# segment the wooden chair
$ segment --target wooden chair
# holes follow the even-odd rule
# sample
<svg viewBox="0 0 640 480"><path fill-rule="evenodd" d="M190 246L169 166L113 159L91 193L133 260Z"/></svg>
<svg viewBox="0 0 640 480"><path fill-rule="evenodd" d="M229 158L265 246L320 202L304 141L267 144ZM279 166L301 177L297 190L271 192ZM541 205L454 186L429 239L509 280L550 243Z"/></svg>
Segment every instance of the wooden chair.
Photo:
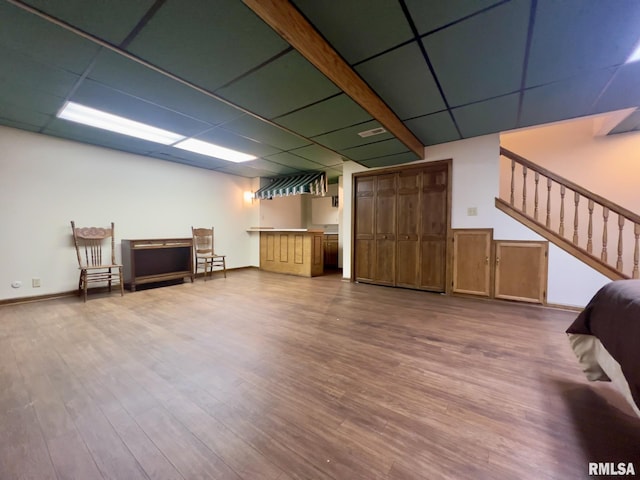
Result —
<svg viewBox="0 0 640 480"><path fill-rule="evenodd" d="M115 252L114 223L112 222L110 228L90 227L76 228L74 221L71 221L74 242L80 271L79 286L79 294L84 291L84 302L87 300L88 283L102 283L107 282L110 292L112 285L112 281L118 281L120 285L121 296L125 295L122 271L122 265L115 262ZM103 259L103 249L105 254ZM110 256L108 251L110 247Z"/></svg>
<svg viewBox="0 0 640 480"><path fill-rule="evenodd" d="M194 274L197 274L200 265L204 265L204 276L206 281L207 274L212 275L214 267L221 268L226 279L226 256L215 253L214 244L214 228L196 228L192 227L193 245L195 257L194 268Z"/></svg>

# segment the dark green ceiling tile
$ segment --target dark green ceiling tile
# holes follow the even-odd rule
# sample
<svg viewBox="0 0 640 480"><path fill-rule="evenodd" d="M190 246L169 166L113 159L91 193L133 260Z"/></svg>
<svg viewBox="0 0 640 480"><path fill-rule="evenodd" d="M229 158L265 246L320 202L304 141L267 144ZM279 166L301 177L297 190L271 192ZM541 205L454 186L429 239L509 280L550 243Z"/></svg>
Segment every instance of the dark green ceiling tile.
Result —
<svg viewBox="0 0 640 480"><path fill-rule="evenodd" d="M213 125L228 121L244 114L236 108L209 96L134 61L108 50L103 50L98 56L96 62L89 75L90 78L124 92L183 114Z"/></svg>
<svg viewBox="0 0 640 480"><path fill-rule="evenodd" d="M8 82L28 91L36 90L64 98L69 93L76 82L80 78L79 76L57 68L37 62L32 58L13 50L5 48L0 48L0 79Z"/></svg>
<svg viewBox="0 0 640 480"><path fill-rule="evenodd" d="M520 121L518 127L533 125L582 116L592 113L592 106L600 93L614 73L614 69L605 69L586 74L568 80L552 83L544 86L525 90Z"/></svg>
<svg viewBox="0 0 640 480"><path fill-rule="evenodd" d="M324 170L324 165L306 159L290 153L284 152L279 154L269 156L264 158L266 160L281 164L301 171L319 171Z"/></svg>
<svg viewBox="0 0 640 480"><path fill-rule="evenodd" d="M288 115L277 118L276 122L304 136L309 137L316 136L321 134L357 124L370 120L372 118L362 108L347 96L344 93L338 96L319 103Z"/></svg>
<svg viewBox="0 0 640 480"><path fill-rule="evenodd" d="M527 73L527 86L535 86L576 75L580 75L589 70L622 64L631 53L639 38L638 25L640 25L640 2L634 1L603 2L576 0L551 1L537 2L534 36L532 40Z"/></svg>
<svg viewBox="0 0 640 480"><path fill-rule="evenodd" d="M369 0L364 3L360 0L344 0L328 3L315 0L293 0L295 4L311 22L343 57L351 64L355 63L399 44L412 38L412 32L403 12L399 2L391 2L387 0Z"/></svg>
<svg viewBox="0 0 640 480"><path fill-rule="evenodd" d="M448 112L441 112L429 115L406 121L405 124L420 140L425 146L448 142L461 139L456 129L455 125Z"/></svg>
<svg viewBox="0 0 640 480"><path fill-rule="evenodd" d="M440 1L410 0L405 0L413 21L419 33L424 34L433 30L444 26L480 11L483 9L501 2L494 0L452 0Z"/></svg>
<svg viewBox="0 0 640 480"><path fill-rule="evenodd" d="M106 87L94 81L85 80L74 93L70 100L81 104L153 126L187 136L195 135L211 127L207 124L128 95Z"/></svg>
<svg viewBox="0 0 640 480"><path fill-rule="evenodd" d="M299 171L299 169L290 167L277 163L272 162L264 159L257 159L249 162L245 162L246 165L256 169L270 172L271 174L280 175L285 175L297 172Z"/></svg>
<svg viewBox="0 0 640 480"><path fill-rule="evenodd" d="M417 43L413 42L409 44L368 61L357 66L356 70L397 115L402 119L410 118L427 114L444 109L445 104Z"/></svg>
<svg viewBox="0 0 640 480"><path fill-rule="evenodd" d="M217 128L199 135L197 139L209 142L244 153L259 156L264 156L279 153L281 150L275 148L238 135L228 131Z"/></svg>
<svg viewBox="0 0 640 480"><path fill-rule="evenodd" d="M334 150L341 150L352 147L358 146L383 140L394 137L391 133L387 132L378 135L367 137L361 137L357 133L378 128L382 126L379 122L374 120L349 127L329 133L313 137L313 140Z"/></svg>
<svg viewBox="0 0 640 480"><path fill-rule="evenodd" d="M234 120L224 124L221 128L232 131L238 134L275 147L283 150L287 150L300 147L311 143L306 139L291 133L279 127L266 122L250 115L245 115Z"/></svg>
<svg viewBox="0 0 640 480"><path fill-rule="evenodd" d="M146 60L204 88L213 91L244 74L288 48L288 44L241 2L236 0L167 0L127 49Z"/></svg>
<svg viewBox="0 0 640 480"><path fill-rule="evenodd" d="M516 128L517 117L519 98L519 94L514 94L454 109L453 114L464 138L474 137L486 134L493 133Z"/></svg>
<svg viewBox="0 0 640 480"><path fill-rule="evenodd" d="M30 126L29 130L37 130L46 125L52 116L18 105L3 100L2 95L4 89L0 83L0 118L2 118L2 123L11 126L17 126L21 124L28 125Z"/></svg>
<svg viewBox="0 0 640 480"><path fill-rule="evenodd" d="M350 159L358 161L405 152L408 148L396 138L391 139L343 150L340 152Z"/></svg>
<svg viewBox="0 0 640 480"><path fill-rule="evenodd" d="M33 89L23 83L16 83L8 81L0 81L0 102L7 105L12 105L17 108L28 110L42 114L49 115L55 115L64 103L64 98L39 90Z"/></svg>
<svg viewBox="0 0 640 480"><path fill-rule="evenodd" d="M376 158L361 161L360 163L365 166L372 168L391 166L415 161L419 159L418 155L412 152L405 152L403 153Z"/></svg>
<svg viewBox="0 0 640 480"><path fill-rule="evenodd" d="M206 157L202 157L197 159L193 158L188 158L180 157L168 154L164 152L150 152L147 156L161 160L168 161L180 164L200 168L211 170L216 170L223 165L211 164Z"/></svg>
<svg viewBox="0 0 640 480"><path fill-rule="evenodd" d="M42 0L26 0L27 3L48 14L95 36L117 45L121 43L153 4L155 0L112 0L106 1L66 0L62 1Z"/></svg>
<svg viewBox="0 0 640 480"><path fill-rule="evenodd" d="M254 113L266 118L272 118L306 106L339 93L339 89L296 51L292 51L274 60L248 75L215 92L224 98Z"/></svg>
<svg viewBox="0 0 640 480"><path fill-rule="evenodd" d="M620 67L615 76L598 100L591 113L599 113L633 107L640 105L640 75L640 62L636 62Z"/></svg>
<svg viewBox="0 0 640 480"><path fill-rule="evenodd" d="M60 69L67 70L74 73L82 74L100 49L97 45L45 20L5 2L0 2L0 19L2 19L2 26L0 30L0 44L28 56L45 65L53 65Z"/></svg>
<svg viewBox="0 0 640 480"><path fill-rule="evenodd" d="M228 174L244 177L251 178L264 177L272 175L271 172L255 168L253 168L243 164L231 164L227 166L216 170ZM238 201L244 201L241 197Z"/></svg>
<svg viewBox="0 0 640 480"><path fill-rule="evenodd" d="M150 154L157 158L161 158L181 163L187 163L191 165L209 169L218 169L228 166L230 162L223 160L203 155L173 147L161 145L157 145L157 149Z"/></svg>
<svg viewBox="0 0 640 480"><path fill-rule="evenodd" d="M326 166L342 165L343 161L341 155L315 144L298 149L292 150L289 152L316 162Z"/></svg>
<svg viewBox="0 0 640 480"><path fill-rule="evenodd" d="M476 16L426 37L423 41L449 104L453 107L513 92L519 89L521 82L529 16L529 0L513 0L481 15Z"/></svg>
<svg viewBox="0 0 640 480"><path fill-rule="evenodd" d="M27 123L25 123L15 119L13 115L11 119L3 118L3 113L0 113L0 125L1 125L27 131L36 132L40 131L40 127L38 126ZM0 112L4 112L1 109Z"/></svg>
<svg viewBox="0 0 640 480"><path fill-rule="evenodd" d="M335 168L330 168L326 169L326 172L328 183L338 183L339 181L339 177L343 175L343 171L341 166L339 169Z"/></svg>

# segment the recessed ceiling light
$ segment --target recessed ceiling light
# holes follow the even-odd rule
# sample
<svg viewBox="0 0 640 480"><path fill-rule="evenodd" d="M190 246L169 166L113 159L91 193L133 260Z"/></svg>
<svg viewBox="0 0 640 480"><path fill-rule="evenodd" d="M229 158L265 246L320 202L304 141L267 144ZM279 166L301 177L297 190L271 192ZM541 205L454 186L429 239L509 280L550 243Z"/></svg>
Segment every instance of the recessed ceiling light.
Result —
<svg viewBox="0 0 640 480"><path fill-rule="evenodd" d="M182 135L168 131L89 107L73 102L67 102L57 115L59 118L126 135L162 144L169 145L186 138Z"/></svg>
<svg viewBox="0 0 640 480"><path fill-rule="evenodd" d="M631 63L640 60L640 42L639 42L631 54L628 58L625 63Z"/></svg>
<svg viewBox="0 0 640 480"><path fill-rule="evenodd" d="M381 134L386 132L386 131L383 127L379 127L377 128L361 132L358 133L359 136L363 138Z"/></svg>
<svg viewBox="0 0 640 480"><path fill-rule="evenodd" d="M190 138L173 145L175 147L193 152L212 157L226 160L238 163L256 159L257 157L213 144L211 143L191 138Z"/></svg>

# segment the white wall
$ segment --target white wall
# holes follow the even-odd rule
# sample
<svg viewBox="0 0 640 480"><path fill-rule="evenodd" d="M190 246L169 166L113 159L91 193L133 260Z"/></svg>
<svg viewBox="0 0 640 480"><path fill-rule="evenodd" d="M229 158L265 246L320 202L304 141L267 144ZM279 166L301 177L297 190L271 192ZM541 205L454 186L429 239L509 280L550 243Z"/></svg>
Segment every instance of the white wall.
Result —
<svg viewBox="0 0 640 480"><path fill-rule="evenodd" d="M259 226L263 227L286 228L307 228L303 224L303 195L292 195L294 196L278 197L268 200L259 200L260 221Z"/></svg>
<svg viewBox="0 0 640 480"><path fill-rule="evenodd" d="M78 279L77 262L71 238L70 220L75 220L77 226L105 226L115 221L118 260L120 239L131 238L191 237L191 226L214 226L216 230L216 249L227 256L228 267L258 266L259 262L258 236L244 230L259 223L258 205L245 202L243 192L255 190L254 180L88 145L0 126L0 215L2 230L0 241L0 299L7 299L63 292L76 289ZM35 277L41 278L41 288L32 288L30 280ZM14 289L9 285L17 279L23 282L22 288Z"/></svg>
<svg viewBox="0 0 640 480"><path fill-rule="evenodd" d="M493 228L495 239L524 240L541 240L539 236L495 208L494 198L498 196L500 167L499 156L500 137L496 134L429 147L425 149L426 161L452 159L452 228ZM584 306L597 290L609 280L573 257L550 245L549 266L548 303L572 306ZM352 214L352 174L367 169L351 161L344 164L344 206L343 227L345 232L351 232ZM351 239L348 233L344 235L344 253L343 276L349 279L351 275ZM478 215L469 215L468 208L475 208Z"/></svg>

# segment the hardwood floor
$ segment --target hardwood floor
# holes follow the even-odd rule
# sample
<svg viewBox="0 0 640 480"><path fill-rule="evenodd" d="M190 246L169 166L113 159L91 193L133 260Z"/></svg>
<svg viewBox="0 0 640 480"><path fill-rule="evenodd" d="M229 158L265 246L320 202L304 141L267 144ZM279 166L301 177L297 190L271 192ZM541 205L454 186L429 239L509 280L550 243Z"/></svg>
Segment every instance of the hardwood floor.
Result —
<svg viewBox="0 0 640 480"><path fill-rule="evenodd" d="M345 282L336 275L303 278L246 270L204 281L110 296L90 295L86 304L76 297L0 307L0 479L269 479L367 480L458 479L588 479L588 462L632 462L640 472L640 420L608 384L587 384L563 332L577 314L571 312Z"/></svg>

